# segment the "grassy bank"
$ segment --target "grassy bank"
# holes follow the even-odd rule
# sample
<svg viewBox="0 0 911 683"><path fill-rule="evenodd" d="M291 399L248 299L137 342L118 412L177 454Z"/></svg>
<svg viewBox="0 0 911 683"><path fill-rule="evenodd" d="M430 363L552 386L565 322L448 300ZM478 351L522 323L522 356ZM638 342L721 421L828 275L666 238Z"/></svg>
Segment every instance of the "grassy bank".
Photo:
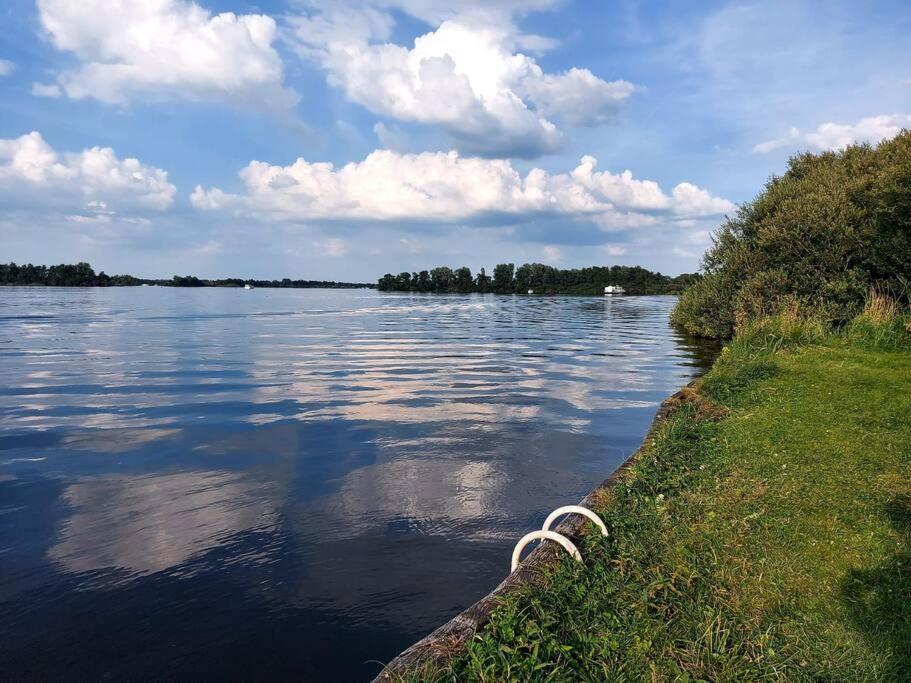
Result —
<svg viewBox="0 0 911 683"><path fill-rule="evenodd" d="M714 368L659 429L624 482L609 492L598 509L612 532L607 540L591 533L583 540L584 567L567 560L553 570L545 588L528 589L508 599L495 613L489 626L437 677L490 680L718 679L899 680L911 675L911 360L904 319L893 319L892 327L863 317L836 336L819 326L787 320L750 329L728 347Z"/></svg>

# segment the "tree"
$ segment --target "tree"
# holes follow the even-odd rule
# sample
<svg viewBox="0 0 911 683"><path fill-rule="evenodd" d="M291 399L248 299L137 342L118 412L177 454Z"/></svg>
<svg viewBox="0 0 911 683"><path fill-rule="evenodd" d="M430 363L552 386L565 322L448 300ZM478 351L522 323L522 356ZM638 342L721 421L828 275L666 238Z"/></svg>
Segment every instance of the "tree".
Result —
<svg viewBox="0 0 911 683"><path fill-rule="evenodd" d="M443 266L432 269L430 273L432 286L431 287L432 291L440 293L450 291L453 284L453 271L448 267Z"/></svg>
<svg viewBox="0 0 911 683"><path fill-rule="evenodd" d="M492 280L483 268L472 282L470 269L463 267L454 272L447 266L412 274L407 281L387 274L377 282L380 291L486 292L509 293L531 289L538 293L547 294L602 295L606 285L620 285L630 294L676 294L699 280L700 276L693 274L683 274L674 278L636 266L602 266L562 270L542 264L524 264L516 270L513 264L497 264Z"/></svg>
<svg viewBox="0 0 911 683"><path fill-rule="evenodd" d="M911 267L911 131L906 131L874 148L868 145L851 146L839 152L797 155L789 160L787 171L781 176L771 178L761 192L724 223L714 235L714 243L703 259L703 278L684 292L673 314L673 320L699 336L730 338L739 326L759 318L792 309L837 325L848 321L860 311L871 288L885 289L907 301Z"/></svg>
<svg viewBox="0 0 911 683"><path fill-rule="evenodd" d="M188 276L180 276L174 275L170 284L175 287L201 287L206 285L200 279L194 276L186 275Z"/></svg>
<svg viewBox="0 0 911 683"><path fill-rule="evenodd" d="M470 268L464 266L457 269L454 274L454 288L456 292L463 293L469 293L472 291L474 283Z"/></svg>
<svg viewBox="0 0 911 683"><path fill-rule="evenodd" d="M418 273L417 281L418 279L418 284L417 289L421 292L427 292L431 291L431 287L432 285L430 275L427 270L423 270Z"/></svg>
<svg viewBox="0 0 911 683"><path fill-rule="evenodd" d="M482 293L486 293L491 291L491 278L487 276L484 268L482 267L475 280L475 291Z"/></svg>
<svg viewBox="0 0 911 683"><path fill-rule="evenodd" d="M510 293L514 291L514 275L515 267L513 263L507 264L499 264L495 266L493 278L493 291L500 293Z"/></svg>
<svg viewBox="0 0 911 683"><path fill-rule="evenodd" d="M531 264L524 264L516 270L515 279L515 287L520 293L530 289L534 290L538 293L548 293L555 290L558 279L557 275L559 271L552 267L547 265L536 263Z"/></svg>
<svg viewBox="0 0 911 683"><path fill-rule="evenodd" d="M411 287L411 274L406 271L401 273L396 277L395 282L397 291L410 291Z"/></svg>

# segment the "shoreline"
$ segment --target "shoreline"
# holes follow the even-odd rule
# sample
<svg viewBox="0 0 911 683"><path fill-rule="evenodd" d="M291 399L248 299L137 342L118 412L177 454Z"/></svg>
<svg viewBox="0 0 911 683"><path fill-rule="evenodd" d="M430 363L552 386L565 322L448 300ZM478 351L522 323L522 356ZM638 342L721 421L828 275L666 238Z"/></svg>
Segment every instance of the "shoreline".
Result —
<svg viewBox="0 0 911 683"><path fill-rule="evenodd" d="M383 683L400 680L408 673L427 667L435 667L458 654L477 632L489 623L492 613L506 597L523 587L540 583L543 571L558 562L562 555L553 544L540 543L520 563L518 567L487 594L467 608L401 652L386 664L373 680L373 683ZM689 402L694 385L704 373L662 401L639 446L600 484L576 504L593 510L599 499L620 482L623 476L639 459L657 430L683 405ZM554 530L576 543L581 537L582 530L588 520L580 515L568 515Z"/></svg>
<svg viewBox="0 0 911 683"><path fill-rule="evenodd" d="M474 606L394 658L376 680L722 680L904 680L911 667L911 450L911 396L905 391L911 378L911 324L906 317L896 317L872 327L862 320L836 332L811 323L767 321L746 330L725 348L709 372L663 402L643 445L586 499L610 529L607 539L586 529L578 537L585 565L570 561L554 547L536 550L523 568Z"/></svg>
<svg viewBox="0 0 911 683"><path fill-rule="evenodd" d="M244 285L191 285L152 284L82 285L50 285L39 283L0 283L0 287L42 288L49 289L137 289L144 287L152 287L164 289L245 289ZM368 285L346 285L335 286L282 286L254 285L254 289L318 289L335 290L339 289L348 290L376 290L376 286Z"/></svg>

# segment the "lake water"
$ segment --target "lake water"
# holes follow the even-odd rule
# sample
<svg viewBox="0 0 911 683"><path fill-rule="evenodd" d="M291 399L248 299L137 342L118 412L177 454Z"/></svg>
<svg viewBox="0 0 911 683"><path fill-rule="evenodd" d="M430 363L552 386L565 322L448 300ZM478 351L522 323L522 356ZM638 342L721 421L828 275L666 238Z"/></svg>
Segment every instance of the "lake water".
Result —
<svg viewBox="0 0 911 683"><path fill-rule="evenodd" d="M661 400L702 371L712 354L668 327L672 297L559 298L385 294L363 290L174 289L145 287L100 289L0 288L0 670L5 678L116 678L366 680L402 649L487 593L508 571L512 545L558 505L577 502L637 448Z"/></svg>

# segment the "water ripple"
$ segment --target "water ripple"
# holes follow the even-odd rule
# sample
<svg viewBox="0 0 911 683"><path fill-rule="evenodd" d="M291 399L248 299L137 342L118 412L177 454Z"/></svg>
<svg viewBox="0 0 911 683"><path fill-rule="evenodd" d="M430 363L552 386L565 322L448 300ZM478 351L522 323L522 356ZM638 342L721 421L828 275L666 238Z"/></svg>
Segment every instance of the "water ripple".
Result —
<svg viewBox="0 0 911 683"><path fill-rule="evenodd" d="M0 303L0 664L12 677L153 677L288 678L305 669L312 679L365 679L376 670L363 661L383 660L483 594L503 577L512 543L557 505L576 500L605 477L637 445L660 401L705 366L712 352L675 333L666 322L673 299L657 297L611 299L401 295L362 291L3 288ZM146 643L141 655L131 643Z"/></svg>

